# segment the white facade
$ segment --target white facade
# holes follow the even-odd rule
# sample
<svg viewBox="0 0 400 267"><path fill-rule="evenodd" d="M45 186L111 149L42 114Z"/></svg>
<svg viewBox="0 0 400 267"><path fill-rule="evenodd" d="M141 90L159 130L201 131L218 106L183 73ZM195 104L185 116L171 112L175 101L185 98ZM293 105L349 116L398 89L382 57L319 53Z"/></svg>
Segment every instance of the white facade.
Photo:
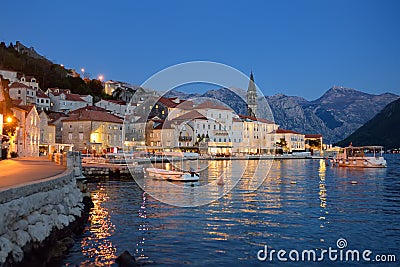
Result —
<svg viewBox="0 0 400 267"><path fill-rule="evenodd" d="M31 76L22 76L21 78L20 76L19 82L24 84L34 89L34 90L38 90L39 89L39 85L36 79L37 78L35 78Z"/></svg>
<svg viewBox="0 0 400 267"><path fill-rule="evenodd" d="M282 148L285 152L301 151L305 151L305 134L298 133L290 130L278 129L272 133L271 134L271 138L274 138L275 144L281 140L283 138L286 142L287 146Z"/></svg>
<svg viewBox="0 0 400 267"><path fill-rule="evenodd" d="M27 85L17 82L15 82L10 85L9 92L10 98L16 100L22 100L21 104L24 105L32 104L35 105L36 103L36 90L32 88Z"/></svg>
<svg viewBox="0 0 400 267"><path fill-rule="evenodd" d="M124 117L127 115L132 115L134 110L137 106L126 105L128 104L124 101L110 100L105 100L103 99L96 103L95 102L95 106L103 108L108 111L112 114L120 117Z"/></svg>
<svg viewBox="0 0 400 267"><path fill-rule="evenodd" d="M36 91L36 104L37 110L46 110L46 111L50 110L51 106L51 102L49 97L42 91L40 89Z"/></svg>
<svg viewBox="0 0 400 267"><path fill-rule="evenodd" d="M92 97L90 96L81 96L76 94L56 93L50 91L49 90L48 95L51 100L52 104L53 105L49 108L53 111L58 112L62 112L67 113L71 111L91 105L92 101Z"/></svg>
<svg viewBox="0 0 400 267"><path fill-rule="evenodd" d="M18 156L23 157L39 156L40 129L40 119L35 106L17 106L12 108L13 113L15 117L19 120L19 124L16 133L13 138L12 141L11 151L17 152Z"/></svg>

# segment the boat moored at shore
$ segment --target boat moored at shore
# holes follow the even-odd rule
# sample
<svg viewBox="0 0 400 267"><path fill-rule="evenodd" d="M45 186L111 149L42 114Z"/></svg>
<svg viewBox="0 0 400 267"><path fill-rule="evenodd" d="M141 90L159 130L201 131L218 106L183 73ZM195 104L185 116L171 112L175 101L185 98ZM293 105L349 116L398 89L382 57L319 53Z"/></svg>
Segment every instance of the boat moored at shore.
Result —
<svg viewBox="0 0 400 267"><path fill-rule="evenodd" d="M341 149L334 159L332 160L333 166L342 167L370 168L383 168L387 167L387 163L383 156L383 146L371 146L353 147L351 146Z"/></svg>

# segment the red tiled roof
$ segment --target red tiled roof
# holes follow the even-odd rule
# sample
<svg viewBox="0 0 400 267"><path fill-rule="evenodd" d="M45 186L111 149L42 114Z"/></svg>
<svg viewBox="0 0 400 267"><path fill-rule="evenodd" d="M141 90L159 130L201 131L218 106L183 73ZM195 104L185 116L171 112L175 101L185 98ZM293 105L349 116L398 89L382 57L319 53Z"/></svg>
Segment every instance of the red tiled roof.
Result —
<svg viewBox="0 0 400 267"><path fill-rule="evenodd" d="M13 88L27 88L31 89L31 87L26 85L22 83L17 82L13 82L10 87L10 89Z"/></svg>
<svg viewBox="0 0 400 267"><path fill-rule="evenodd" d="M68 119L62 120L65 121L92 121L109 122L122 124L124 122L118 117L103 111L94 110L90 109L86 109L82 108L83 109L79 109L79 112L70 113L70 115Z"/></svg>
<svg viewBox="0 0 400 267"><path fill-rule="evenodd" d="M103 108L96 106L85 106L87 107L80 108L69 112L69 114L78 113L82 111L83 110L87 110L100 111L107 112L107 110Z"/></svg>
<svg viewBox="0 0 400 267"><path fill-rule="evenodd" d="M74 101L85 102L87 101L83 100L79 94L66 94L65 97L66 95L65 99L69 101Z"/></svg>
<svg viewBox="0 0 400 267"><path fill-rule="evenodd" d="M320 134L305 134L305 138L311 138L309 139L316 138L320 138L324 137Z"/></svg>
<svg viewBox="0 0 400 267"><path fill-rule="evenodd" d="M178 104L174 102L169 98L164 97L160 97L157 102L158 102L164 105L169 108L175 108Z"/></svg>
<svg viewBox="0 0 400 267"><path fill-rule="evenodd" d="M274 124L275 123L266 119L260 118L259 118L252 116L243 115L239 115L240 118L243 119L248 119L253 121L257 121L270 124Z"/></svg>
<svg viewBox="0 0 400 267"><path fill-rule="evenodd" d="M121 100L105 100L103 101L107 101L115 104L122 105L126 105L126 102Z"/></svg>
<svg viewBox="0 0 400 267"><path fill-rule="evenodd" d="M16 106L21 104L22 103L22 99L12 99L12 102L13 106Z"/></svg>
<svg viewBox="0 0 400 267"><path fill-rule="evenodd" d="M196 106L196 109L212 109L227 110L231 110L232 112L232 109L223 105L215 103L211 101L206 101Z"/></svg>
<svg viewBox="0 0 400 267"><path fill-rule="evenodd" d="M38 91L37 89L36 96L36 97L41 98L47 98L48 99L49 98L43 91L39 89Z"/></svg>
<svg viewBox="0 0 400 267"><path fill-rule="evenodd" d="M18 107L28 112L29 113L34 107L34 105L18 105Z"/></svg>
<svg viewBox="0 0 400 267"><path fill-rule="evenodd" d="M287 133L300 134L300 133L290 130L282 129L278 129L274 132L277 133L283 133L281 134Z"/></svg>
<svg viewBox="0 0 400 267"><path fill-rule="evenodd" d="M182 115L178 117L173 119L172 121L177 121L197 119L202 119L207 120L207 118L202 114L195 110L193 110L189 112Z"/></svg>
<svg viewBox="0 0 400 267"><path fill-rule="evenodd" d="M179 104L175 107L177 108L185 110L189 110L193 109L194 104L193 101L187 100L181 100Z"/></svg>
<svg viewBox="0 0 400 267"><path fill-rule="evenodd" d="M61 94L61 93L68 94L69 94L71 90L70 89L66 89L52 88L48 88L48 90L50 90L53 95L57 96ZM58 91L58 92L55 91L59 90Z"/></svg>

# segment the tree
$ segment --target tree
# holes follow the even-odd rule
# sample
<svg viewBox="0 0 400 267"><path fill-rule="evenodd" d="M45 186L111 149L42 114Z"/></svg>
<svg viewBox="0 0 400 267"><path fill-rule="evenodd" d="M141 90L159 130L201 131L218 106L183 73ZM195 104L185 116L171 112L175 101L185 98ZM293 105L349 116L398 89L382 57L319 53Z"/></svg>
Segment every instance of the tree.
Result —
<svg viewBox="0 0 400 267"><path fill-rule="evenodd" d="M288 151L287 140L286 142L285 138L280 138L280 141L276 143L276 146L279 147L282 152L286 152Z"/></svg>

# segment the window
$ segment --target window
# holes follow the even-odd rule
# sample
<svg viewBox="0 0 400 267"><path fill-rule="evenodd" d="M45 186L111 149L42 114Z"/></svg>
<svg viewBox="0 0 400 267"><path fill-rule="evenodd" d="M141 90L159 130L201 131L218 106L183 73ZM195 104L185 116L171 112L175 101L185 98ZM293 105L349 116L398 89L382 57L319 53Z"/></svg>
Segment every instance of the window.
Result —
<svg viewBox="0 0 400 267"><path fill-rule="evenodd" d="M69 133L68 135L68 139L71 140L72 140L72 133Z"/></svg>
<svg viewBox="0 0 400 267"><path fill-rule="evenodd" d="M216 125L214 123L214 130L216 130Z"/></svg>
<svg viewBox="0 0 400 267"><path fill-rule="evenodd" d="M69 128L71 129L72 128L72 124L69 124Z"/></svg>
<svg viewBox="0 0 400 267"><path fill-rule="evenodd" d="M18 94L21 94L21 90L18 90Z"/></svg>
<svg viewBox="0 0 400 267"><path fill-rule="evenodd" d="M79 140L83 140L83 133L79 133Z"/></svg>

